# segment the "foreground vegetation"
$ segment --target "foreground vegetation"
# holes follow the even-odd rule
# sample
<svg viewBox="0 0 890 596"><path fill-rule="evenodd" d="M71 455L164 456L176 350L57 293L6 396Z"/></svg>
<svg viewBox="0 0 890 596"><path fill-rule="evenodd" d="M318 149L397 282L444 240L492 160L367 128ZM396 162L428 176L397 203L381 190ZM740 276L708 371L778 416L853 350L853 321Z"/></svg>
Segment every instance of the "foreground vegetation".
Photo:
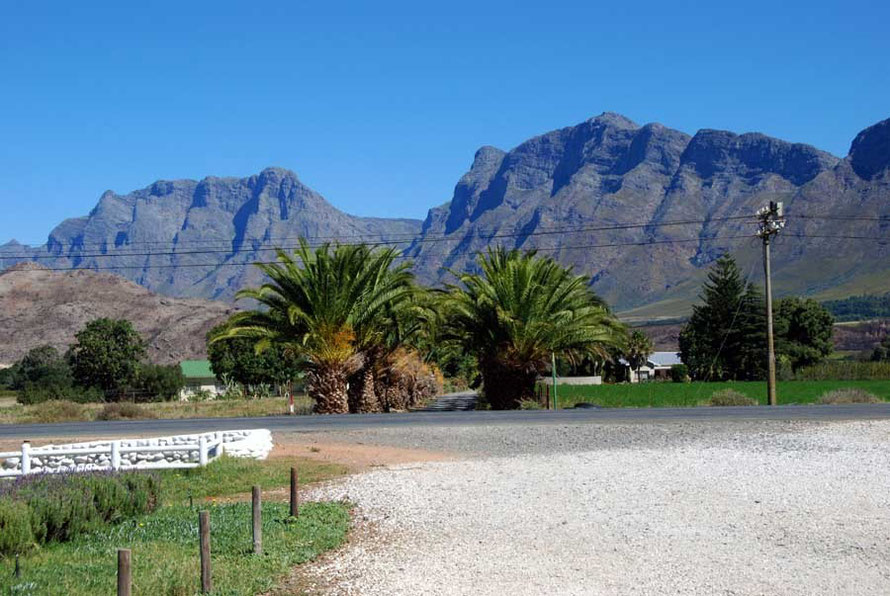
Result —
<svg viewBox="0 0 890 596"><path fill-rule="evenodd" d="M579 403L591 403L603 407L615 408L630 407L640 408L663 407L690 407L707 405L714 393L730 389L756 400L760 405L766 405L766 383L758 381L739 381L735 382L705 382L683 383L657 382L634 384L600 385L558 385L557 390L560 408L570 408ZM782 405L817 403L824 394L834 390L853 388L864 390L886 401L890 401L890 380L835 381L824 380L820 381L780 381L777 386L778 403Z"/></svg>
<svg viewBox="0 0 890 596"><path fill-rule="evenodd" d="M245 494L253 484L258 484L266 490L287 485L289 466L298 464L302 483L330 478L345 471L342 466L290 459L274 459L264 462L223 458L205 468L166 472L152 476L159 481L163 501L170 504L144 515L135 510L125 517L101 522L93 515L90 526L82 526L79 532L30 550L21 557L21 577L14 577L14 560L10 557L0 560L0 592L15 594L114 594L117 548L131 548L133 553L133 584L135 594L191 594L199 592L197 513L198 508L210 510L214 593L227 594L254 594L269 591L284 579L293 566L310 560L344 542L349 524L348 506L341 503L306 503L301 506L299 519L290 518L287 504L265 500L263 508L264 555L251 554L250 503L230 501L232 496ZM66 509L76 516L81 508L74 506ZM190 495L194 501L194 508L188 505Z"/></svg>
<svg viewBox="0 0 890 596"><path fill-rule="evenodd" d="M216 400L200 402L161 402L142 404L120 403L108 404L88 403L82 404L69 401L48 401L33 405L25 405L17 404L0 407L0 424L47 423L104 420L172 419L195 418L250 417L283 415L288 413L287 398L263 398L261 399L229 400ZM311 404L306 396L295 396L295 414L311 414Z"/></svg>

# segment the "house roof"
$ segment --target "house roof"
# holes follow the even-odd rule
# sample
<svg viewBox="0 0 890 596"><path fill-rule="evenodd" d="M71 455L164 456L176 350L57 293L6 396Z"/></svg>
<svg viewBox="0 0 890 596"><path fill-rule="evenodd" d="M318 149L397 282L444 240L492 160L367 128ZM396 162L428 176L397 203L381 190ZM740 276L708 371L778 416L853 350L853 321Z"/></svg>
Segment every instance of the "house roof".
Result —
<svg viewBox="0 0 890 596"><path fill-rule="evenodd" d="M682 363L679 352L654 352L648 359L648 361L656 366L671 366Z"/></svg>
<svg viewBox="0 0 890 596"><path fill-rule="evenodd" d="M214 378L215 376L212 370L209 360L185 360L180 363L180 367L183 375L186 379L203 378Z"/></svg>

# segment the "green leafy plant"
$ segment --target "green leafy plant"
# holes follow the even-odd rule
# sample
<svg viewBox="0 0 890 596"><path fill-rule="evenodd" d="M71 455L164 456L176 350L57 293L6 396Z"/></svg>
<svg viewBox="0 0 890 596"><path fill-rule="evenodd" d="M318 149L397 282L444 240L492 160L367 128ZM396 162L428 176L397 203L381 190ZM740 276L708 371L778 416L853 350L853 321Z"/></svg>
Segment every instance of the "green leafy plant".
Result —
<svg viewBox="0 0 890 596"><path fill-rule="evenodd" d="M670 370L671 380L676 383L681 383L689 381L689 370L687 365L683 364L676 364L672 365Z"/></svg>
<svg viewBox="0 0 890 596"><path fill-rule="evenodd" d="M754 406L758 405L757 400L732 389L725 389L713 393L709 401L709 406Z"/></svg>
<svg viewBox="0 0 890 596"><path fill-rule="evenodd" d="M0 499L0 556L6 556L25 553L35 545L34 535L31 527L30 512L27 504L5 499Z"/></svg>

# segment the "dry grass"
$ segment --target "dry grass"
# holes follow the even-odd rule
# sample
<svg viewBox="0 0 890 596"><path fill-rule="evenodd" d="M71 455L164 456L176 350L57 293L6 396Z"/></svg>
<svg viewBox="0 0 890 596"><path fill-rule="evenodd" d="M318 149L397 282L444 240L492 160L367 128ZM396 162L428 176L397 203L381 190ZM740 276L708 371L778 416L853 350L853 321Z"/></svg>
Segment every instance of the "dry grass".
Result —
<svg viewBox="0 0 890 596"><path fill-rule="evenodd" d="M873 394L863 390L854 388L832 390L826 393L821 396L818 403L823 404L859 404L880 403L883 401Z"/></svg>
<svg viewBox="0 0 890 596"><path fill-rule="evenodd" d="M241 400L217 400L193 403L185 402L167 402L140 404L80 404L56 401L26 406L18 404L0 409L0 424L48 423L55 422L130 419L175 419L196 418L261 417L275 415L283 415L288 413L287 401L284 397ZM295 410L297 414L311 414L311 400L304 396L296 396L295 401Z"/></svg>
<svg viewBox="0 0 890 596"><path fill-rule="evenodd" d="M756 400L740 392L730 389L725 389L713 393L708 403L712 406L720 407L725 406L729 407L734 406L754 406L759 404Z"/></svg>

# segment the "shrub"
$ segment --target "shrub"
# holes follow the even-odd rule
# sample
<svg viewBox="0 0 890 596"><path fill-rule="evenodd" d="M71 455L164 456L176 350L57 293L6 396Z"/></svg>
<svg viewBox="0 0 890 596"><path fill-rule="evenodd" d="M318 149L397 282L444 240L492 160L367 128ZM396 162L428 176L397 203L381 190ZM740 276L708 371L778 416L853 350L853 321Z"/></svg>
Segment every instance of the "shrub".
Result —
<svg viewBox="0 0 890 596"><path fill-rule="evenodd" d="M23 503L4 499L0 501L0 556L7 556L27 552L34 544L34 538L30 518L30 512L27 505Z"/></svg>
<svg viewBox="0 0 890 596"><path fill-rule="evenodd" d="M185 379L179 365L168 365L140 364L136 374L133 394L137 402L169 401L177 397L185 384Z"/></svg>
<svg viewBox="0 0 890 596"><path fill-rule="evenodd" d="M713 392L709 402L709 406L754 406L758 404L757 400L737 391L730 389L726 389Z"/></svg>
<svg viewBox="0 0 890 596"><path fill-rule="evenodd" d="M129 472L119 474L43 475L22 477L13 484L0 487L0 502L13 502L27 507L25 519L29 519L34 540L39 543L68 541L84 533L98 529L104 525L153 511L160 503L160 484L156 475Z"/></svg>
<svg viewBox="0 0 890 596"><path fill-rule="evenodd" d="M795 380L883 380L890 379L890 362L860 362L838 361L829 361L817 365L800 369L795 375Z"/></svg>
<svg viewBox="0 0 890 596"><path fill-rule="evenodd" d="M54 400L40 403L32 407L30 414L34 421L40 423L50 423L85 420L86 416L83 405L65 400Z"/></svg>
<svg viewBox="0 0 890 596"><path fill-rule="evenodd" d="M525 410L540 410L544 408L538 401L532 400L520 400L520 409Z"/></svg>
<svg viewBox="0 0 890 596"><path fill-rule="evenodd" d="M30 384L24 387L18 394L17 401L25 405L32 405L50 401L64 401L80 403L91 403L104 401L104 394L96 388L84 388L76 386L45 386Z"/></svg>
<svg viewBox="0 0 890 596"><path fill-rule="evenodd" d="M676 383L687 382L689 379L689 370L687 365L683 364L673 364L670 370L671 380Z"/></svg>
<svg viewBox="0 0 890 596"><path fill-rule="evenodd" d="M107 421L114 420L148 419L152 419L157 417L154 413L136 404L128 402L107 403L97 415L97 420Z"/></svg>
<svg viewBox="0 0 890 596"><path fill-rule="evenodd" d="M830 391L822 395L819 400L819 404L850 404L873 403L882 403L880 398L866 391L855 388L843 388Z"/></svg>

